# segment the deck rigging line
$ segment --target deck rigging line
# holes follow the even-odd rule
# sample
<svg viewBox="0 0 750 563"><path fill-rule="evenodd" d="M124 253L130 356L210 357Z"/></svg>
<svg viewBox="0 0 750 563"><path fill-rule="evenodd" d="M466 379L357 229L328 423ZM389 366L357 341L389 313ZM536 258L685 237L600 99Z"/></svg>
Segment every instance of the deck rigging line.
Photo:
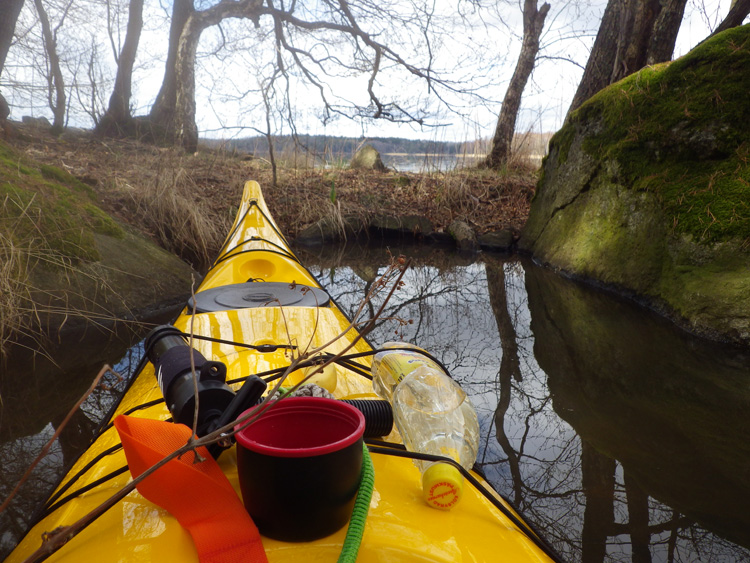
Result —
<svg viewBox="0 0 750 563"><path fill-rule="evenodd" d="M555 562L563 561L553 548L537 533L510 510L470 472L449 458L407 451L403 445L368 439L365 446L370 453L428 461L449 463L458 469L467 481L503 514L540 549ZM128 471L127 464L66 495L73 485L102 460L120 451L123 445L117 444L100 453L72 476L52 495L34 518L29 530L39 521L70 501ZM214 262L209 272L227 259L244 253L264 251L285 257L298 264L315 280L314 275L287 249L277 243L261 237L253 236L227 249L223 247L218 259ZM369 351L342 355L337 358L335 354L325 353L317 357L300 363L299 368L312 366L331 360L348 370L368 379L372 379L369 366L356 361L385 350L376 348L370 344L365 335L360 335L373 349ZM294 345L281 344L254 345L199 335L180 333L185 337L254 350L260 353L270 353L280 349L297 349ZM260 207L257 200L253 199L241 216L235 220L235 225L227 237L225 245L236 235L248 214L254 209L267 221L268 225L284 244L288 244L286 239L271 219ZM112 427L112 420L121 400L113 405L103 419L90 441L89 446ZM122 399L142 371L148 361L148 351L146 349L121 395ZM269 383L282 377L288 366L256 374ZM434 362L449 375L451 374L439 360L424 350L394 347L386 350L391 351L401 350L420 353ZM124 415L165 403L162 398L142 403L127 410ZM275 248L252 249L241 248L251 242L263 242ZM246 380L247 376L226 381L227 385L240 383ZM347 561L356 559L356 551L346 550ZM330 301L343 313L342 309L332 296ZM61 477L59 483L65 478Z"/></svg>

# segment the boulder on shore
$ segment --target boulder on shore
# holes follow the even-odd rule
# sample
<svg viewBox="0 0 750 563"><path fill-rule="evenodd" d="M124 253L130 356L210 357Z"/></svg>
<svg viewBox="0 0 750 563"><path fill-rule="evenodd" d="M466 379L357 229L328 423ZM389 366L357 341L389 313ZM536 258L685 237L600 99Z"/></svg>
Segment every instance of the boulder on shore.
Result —
<svg viewBox="0 0 750 563"><path fill-rule="evenodd" d="M89 323L106 326L121 320L130 321L153 315L160 308L186 301L190 294L193 271L186 263L114 220L98 207L96 195L92 188L62 169L38 163L0 141L0 254L4 262L2 284L9 291L0 301L0 336L20 326L47 332Z"/></svg>
<svg viewBox="0 0 750 563"><path fill-rule="evenodd" d="M379 153L375 148L368 144L364 144L355 154L350 163L349 168L354 169L367 170L386 171L387 169L383 162Z"/></svg>
<svg viewBox="0 0 750 563"><path fill-rule="evenodd" d="M519 241L519 248L533 254L538 260L575 277L602 284L651 306L695 333L717 339L750 345L750 170L750 97L750 25L724 31L672 63L648 67L598 93L569 117L566 125L553 137L527 223Z"/></svg>
<svg viewBox="0 0 750 563"><path fill-rule="evenodd" d="M447 232L453 237L460 252L472 253L479 250L479 244L475 232L467 222L460 220L455 220L447 227Z"/></svg>

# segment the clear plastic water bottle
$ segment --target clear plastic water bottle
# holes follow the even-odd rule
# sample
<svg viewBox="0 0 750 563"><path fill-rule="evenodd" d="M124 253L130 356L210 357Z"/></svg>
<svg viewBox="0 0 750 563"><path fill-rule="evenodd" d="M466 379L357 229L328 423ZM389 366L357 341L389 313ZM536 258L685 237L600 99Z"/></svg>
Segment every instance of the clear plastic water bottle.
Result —
<svg viewBox="0 0 750 563"><path fill-rule="evenodd" d="M476 413L466 393L433 361L416 351L390 350L377 354L373 362L373 386L378 394L392 402L395 422L407 448L412 451L449 457L467 469L471 468L476 460L479 437L479 427ZM415 461L422 473L423 498L430 506L446 510L450 509L460 501L463 487L463 479L459 471L452 465L442 462ZM418 350L415 346L398 343L387 343L388 348L407 347Z"/></svg>
<svg viewBox="0 0 750 563"><path fill-rule="evenodd" d="M412 344L401 342L386 342L380 347L385 350L374 355L371 371L373 378L373 389L382 398L391 402L394 390L401 380L420 366L425 366L440 370L440 366L424 354L425 350Z"/></svg>

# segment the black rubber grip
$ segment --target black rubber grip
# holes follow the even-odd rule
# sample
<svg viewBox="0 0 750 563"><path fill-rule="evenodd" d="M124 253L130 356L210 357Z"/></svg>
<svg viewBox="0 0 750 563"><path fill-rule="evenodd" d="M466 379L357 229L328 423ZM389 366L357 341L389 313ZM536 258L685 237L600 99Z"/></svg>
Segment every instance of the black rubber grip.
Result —
<svg viewBox="0 0 750 563"><path fill-rule="evenodd" d="M368 438L387 436L392 431L393 423L393 415L392 408L389 402L385 400L351 399L353 400L342 400L360 410L364 414L366 423L363 437Z"/></svg>

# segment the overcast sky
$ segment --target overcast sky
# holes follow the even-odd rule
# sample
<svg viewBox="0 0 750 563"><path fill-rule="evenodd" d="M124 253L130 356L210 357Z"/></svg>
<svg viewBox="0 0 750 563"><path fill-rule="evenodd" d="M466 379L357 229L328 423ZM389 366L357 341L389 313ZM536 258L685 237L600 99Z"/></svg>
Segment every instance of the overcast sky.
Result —
<svg viewBox="0 0 750 563"><path fill-rule="evenodd" d="M322 123L320 97L313 88L299 84L292 89L292 102L298 132L303 133L348 136L387 136L430 139L440 141L464 141L491 136L501 101L514 68L520 47L522 2L492 3L493 13L488 8L477 14L466 8L458 18L455 6L471 6L470 2L457 3L453 0L436 0L437 14L443 13L446 31L433 43L437 65L449 79L475 90L475 96L458 96L444 90L443 94L452 109L439 104L430 96L425 82L397 70L383 70L379 94L384 98L394 97L404 103L418 101L432 112L425 127L384 122L371 122L341 118ZM203 33L200 49L206 56L201 59L197 74L197 120L202 136L214 137L251 136L265 126L265 114L258 106L259 98L246 92L257 88L257 82L273 53L259 51L248 37L249 22L234 20L223 24L221 35L215 28ZM567 4L550 0L551 6L542 38L542 46L535 70L524 94L517 131L553 132L559 128L578 84L606 4L605 0L567 0ZM137 115L147 113L158 91L163 76L170 0L162 0L162 4L147 0L144 26L134 78L133 106ZM709 33L728 12L730 0L713 1L689 0L675 51L675 57L683 55ZM332 78L329 96L367 103L365 75ZM11 118L17 119L29 113L51 117L51 113L38 98L33 104L6 86L2 90L13 106ZM71 117L70 125L90 127L91 121L81 112ZM409 55L410 38L399 37L395 48ZM12 78L42 83L40 77L24 78L10 67ZM274 133L289 133L288 128L277 118ZM114 76L113 59L104 71ZM33 3L27 2L25 9L33 9ZM213 55L220 43L219 57Z"/></svg>

